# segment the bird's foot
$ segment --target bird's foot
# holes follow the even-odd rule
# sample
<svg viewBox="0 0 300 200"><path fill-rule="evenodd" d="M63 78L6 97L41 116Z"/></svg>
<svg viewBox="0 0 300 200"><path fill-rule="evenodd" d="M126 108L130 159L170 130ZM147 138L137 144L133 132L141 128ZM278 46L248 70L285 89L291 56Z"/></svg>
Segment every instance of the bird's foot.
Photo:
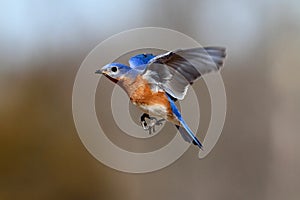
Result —
<svg viewBox="0 0 300 200"><path fill-rule="evenodd" d="M150 116L147 114L145 113L141 116L140 121L141 119L141 124L144 130L148 130L149 129L148 122L147 124L146 118L150 119Z"/></svg>
<svg viewBox="0 0 300 200"><path fill-rule="evenodd" d="M142 126L145 131L149 131L149 134L151 134L155 132L155 126L161 126L163 121L165 121L165 119L159 119L158 121L158 119L154 117L150 117L149 114L144 113L141 117L141 122ZM149 119L147 123L146 118Z"/></svg>

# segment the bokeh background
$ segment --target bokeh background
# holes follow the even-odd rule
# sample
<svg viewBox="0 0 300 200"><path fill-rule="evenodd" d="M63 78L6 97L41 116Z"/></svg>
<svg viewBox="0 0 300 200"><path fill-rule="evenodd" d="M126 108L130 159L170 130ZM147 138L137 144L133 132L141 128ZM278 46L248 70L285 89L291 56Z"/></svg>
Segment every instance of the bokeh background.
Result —
<svg viewBox="0 0 300 200"><path fill-rule="evenodd" d="M296 0L257 0L191 1L169 0L140 1L136 0L124 1L59 1L11 0L0 3L0 164L0 200L17 199L155 199L255 199L278 200L283 199L296 200L300 199L300 158L297 146L300 140L300 77L300 2ZM71 105L72 89L77 70L85 57L95 46L106 38L123 30L145 26L156 26L174 29L192 37L203 45L219 45L228 47L228 55L225 67L222 71L228 99L228 111L224 129L219 141L207 158L199 161L197 157L198 150L192 147L178 160L170 166L159 171L145 174L127 174L110 169L99 162L90 155L81 142L74 127ZM203 87L201 81L197 87Z"/></svg>

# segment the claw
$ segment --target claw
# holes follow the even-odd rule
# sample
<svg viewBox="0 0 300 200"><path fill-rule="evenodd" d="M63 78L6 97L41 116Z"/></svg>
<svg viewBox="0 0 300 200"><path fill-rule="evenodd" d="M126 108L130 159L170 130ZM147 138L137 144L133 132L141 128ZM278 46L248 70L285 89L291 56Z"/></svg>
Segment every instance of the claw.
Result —
<svg viewBox="0 0 300 200"><path fill-rule="evenodd" d="M149 134L152 134L152 130L154 134L155 131L155 126L161 126L163 121L165 121L165 119L156 120L158 119L154 117L150 117L148 114L144 113L141 117L141 124L143 128L145 131L149 131ZM146 119L147 117L150 121L150 125L149 126L147 122L146 123Z"/></svg>
<svg viewBox="0 0 300 200"><path fill-rule="evenodd" d="M150 116L148 114L144 113L141 117L141 124L144 130L149 130L149 127L147 123L145 118L151 119L150 118Z"/></svg>
<svg viewBox="0 0 300 200"><path fill-rule="evenodd" d="M149 127L146 121L141 121L141 124L144 130L148 130L149 128Z"/></svg>

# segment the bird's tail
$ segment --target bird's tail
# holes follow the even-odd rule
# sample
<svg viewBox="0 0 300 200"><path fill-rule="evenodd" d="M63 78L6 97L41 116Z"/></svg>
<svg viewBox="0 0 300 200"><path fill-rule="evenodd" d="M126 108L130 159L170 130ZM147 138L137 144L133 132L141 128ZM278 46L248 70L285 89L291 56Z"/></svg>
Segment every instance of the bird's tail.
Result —
<svg viewBox="0 0 300 200"><path fill-rule="evenodd" d="M193 144L198 146L201 150L203 146L200 141L199 141L183 119L173 100L171 99L169 95L167 95L170 103L171 108L173 113L177 118L180 122L181 126L177 125L176 126L177 130L178 129L182 136L185 141L189 142L193 142Z"/></svg>
<svg viewBox="0 0 300 200"><path fill-rule="evenodd" d="M196 145L201 149L203 149L203 145L201 143L193 133L192 131L185 122L186 121L181 120L182 127L178 125L175 125L176 127L179 131L184 140L188 142L192 142L195 146Z"/></svg>

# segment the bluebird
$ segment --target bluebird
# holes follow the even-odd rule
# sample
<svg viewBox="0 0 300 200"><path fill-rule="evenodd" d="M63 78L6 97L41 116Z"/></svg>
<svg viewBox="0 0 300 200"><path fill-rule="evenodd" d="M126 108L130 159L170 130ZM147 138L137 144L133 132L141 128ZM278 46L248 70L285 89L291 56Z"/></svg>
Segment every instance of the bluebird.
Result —
<svg viewBox="0 0 300 200"><path fill-rule="evenodd" d="M184 120L180 112L175 103L178 100L183 100L190 85L202 76L210 72L219 71L223 64L226 55L224 47L198 47L200 48L180 49L159 55L155 55L148 53L135 55L128 60L129 66L121 63L110 63L95 72L105 76L109 79L123 88L129 97L132 103L141 109L144 113L141 117L141 122L144 128L147 128L146 118L152 119L151 115L173 123L179 131L185 141L192 143L202 149L202 145L195 135Z"/></svg>

